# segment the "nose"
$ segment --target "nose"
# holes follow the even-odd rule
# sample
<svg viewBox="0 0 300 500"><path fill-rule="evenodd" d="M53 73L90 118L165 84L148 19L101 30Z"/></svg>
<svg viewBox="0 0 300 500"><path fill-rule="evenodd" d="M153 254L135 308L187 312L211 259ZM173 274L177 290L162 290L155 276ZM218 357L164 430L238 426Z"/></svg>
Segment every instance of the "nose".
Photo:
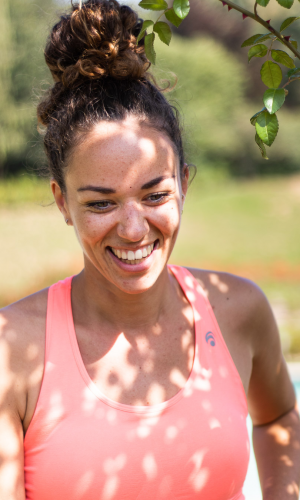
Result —
<svg viewBox="0 0 300 500"><path fill-rule="evenodd" d="M137 204L133 202L131 203L125 204L120 212L120 218L118 223L117 230L118 236L124 240L135 242L141 241L148 233L150 228L142 207Z"/></svg>

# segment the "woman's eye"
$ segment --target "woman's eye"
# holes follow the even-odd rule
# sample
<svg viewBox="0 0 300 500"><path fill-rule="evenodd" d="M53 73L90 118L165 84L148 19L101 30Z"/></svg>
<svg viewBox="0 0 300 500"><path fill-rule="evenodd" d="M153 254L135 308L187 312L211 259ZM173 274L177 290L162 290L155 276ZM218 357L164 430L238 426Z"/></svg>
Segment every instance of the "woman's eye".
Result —
<svg viewBox="0 0 300 500"><path fill-rule="evenodd" d="M164 201L168 197L168 193L156 193L151 195L146 199L152 202L160 202Z"/></svg>
<svg viewBox="0 0 300 500"><path fill-rule="evenodd" d="M111 207L111 202L107 201L99 201L97 202L92 202L87 204L88 209L89 208L93 208L97 210L104 210Z"/></svg>

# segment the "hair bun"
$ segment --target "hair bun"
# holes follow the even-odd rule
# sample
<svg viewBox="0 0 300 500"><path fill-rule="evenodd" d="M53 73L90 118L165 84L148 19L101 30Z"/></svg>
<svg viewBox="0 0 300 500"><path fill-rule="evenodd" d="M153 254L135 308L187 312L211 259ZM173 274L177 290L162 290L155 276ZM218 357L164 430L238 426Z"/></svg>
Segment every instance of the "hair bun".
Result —
<svg viewBox="0 0 300 500"><path fill-rule="evenodd" d="M62 82L65 87L77 86L88 79L95 79L106 76L110 76L117 79L124 79L129 78L138 79L143 78L150 65L144 51L143 41L137 45L136 40L142 26L142 22L131 8L120 4L115 0L87 0L81 7L73 6L71 14L62 16L60 20L53 28L45 50L45 59L56 82Z"/></svg>

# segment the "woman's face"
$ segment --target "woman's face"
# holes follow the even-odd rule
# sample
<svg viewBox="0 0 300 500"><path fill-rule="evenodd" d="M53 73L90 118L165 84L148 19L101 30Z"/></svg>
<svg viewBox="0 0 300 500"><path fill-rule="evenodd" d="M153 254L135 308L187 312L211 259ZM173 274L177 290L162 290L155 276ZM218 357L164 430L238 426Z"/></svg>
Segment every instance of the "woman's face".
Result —
<svg viewBox="0 0 300 500"><path fill-rule="evenodd" d="M136 118L130 117L121 122L100 122L75 149L70 159L65 176L66 192L64 196L55 180L51 181L53 193L59 208L65 217L74 227L85 257L85 264L87 271L96 272L99 278L128 293L140 293L149 289L156 281L164 269L175 243L179 228L184 198L187 190L188 168L183 179L180 178L178 159L170 140L166 135L148 126L139 124Z"/></svg>

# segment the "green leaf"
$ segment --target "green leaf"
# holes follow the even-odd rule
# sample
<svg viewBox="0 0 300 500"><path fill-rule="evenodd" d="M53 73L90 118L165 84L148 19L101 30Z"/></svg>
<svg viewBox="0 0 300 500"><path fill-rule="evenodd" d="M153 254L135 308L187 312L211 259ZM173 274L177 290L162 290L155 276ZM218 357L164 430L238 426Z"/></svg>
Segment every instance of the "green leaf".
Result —
<svg viewBox="0 0 300 500"><path fill-rule="evenodd" d="M294 68L292 69L287 72L287 76L290 78L294 76L300 76L300 67L296 68Z"/></svg>
<svg viewBox="0 0 300 500"><path fill-rule="evenodd" d="M168 6L165 0L141 0L138 5L144 9L147 10L159 11L164 10L168 8Z"/></svg>
<svg viewBox="0 0 300 500"><path fill-rule="evenodd" d="M145 20L143 23L142 28L137 38L137 43L141 40L144 35L145 31L151 26L154 25L154 22L150 20Z"/></svg>
<svg viewBox="0 0 300 500"><path fill-rule="evenodd" d="M243 47L250 46L262 41L264 41L271 38L271 35L269 34L256 34L244 41L242 45L240 46Z"/></svg>
<svg viewBox="0 0 300 500"><path fill-rule="evenodd" d="M266 110L261 113L257 118L255 125L257 134L265 145L271 146L275 139L278 132L279 127L277 118L276 114L271 114Z"/></svg>
<svg viewBox="0 0 300 500"><path fill-rule="evenodd" d="M190 7L189 0L174 0L173 4L173 8L175 13L180 19L184 19L188 14L190 10Z"/></svg>
<svg viewBox="0 0 300 500"><path fill-rule="evenodd" d="M272 88L278 88L282 80L282 71L279 65L270 61L266 61L262 66L260 73L261 74L261 78L263 82L267 87Z"/></svg>
<svg viewBox="0 0 300 500"><path fill-rule="evenodd" d="M269 89L264 92L263 99L266 108L270 114L273 114L277 112L281 107L284 103L285 99L285 90L283 89L277 89L273 88L275 89Z"/></svg>
<svg viewBox="0 0 300 500"><path fill-rule="evenodd" d="M256 132L255 139L255 141L259 148L262 156L264 160L265 159L268 160L269 158L267 156L266 150L265 146L263 142L260 138Z"/></svg>
<svg viewBox="0 0 300 500"><path fill-rule="evenodd" d="M285 19L281 25L280 28L280 32L281 32L291 25L294 22L299 19L300 19L300 17L290 17L286 19Z"/></svg>
<svg viewBox="0 0 300 500"><path fill-rule="evenodd" d="M172 37L172 32L169 26L166 22L159 22L161 21L154 23L153 31L157 33L161 41L167 45L169 45Z"/></svg>
<svg viewBox="0 0 300 500"><path fill-rule="evenodd" d="M148 59L151 63L155 65L156 59L156 54L154 49L154 45L155 33L152 33L145 36L144 46L146 55Z"/></svg>
<svg viewBox="0 0 300 500"><path fill-rule="evenodd" d="M298 49L298 44L297 40L290 38L289 42L293 45L296 50Z"/></svg>
<svg viewBox="0 0 300 500"><path fill-rule="evenodd" d="M263 7L266 7L268 4L270 0L257 0L257 4Z"/></svg>
<svg viewBox="0 0 300 500"><path fill-rule="evenodd" d="M254 127L257 119L257 117L267 108L263 107L265 108L261 108L263 109L253 115L250 119L251 126L252 124Z"/></svg>
<svg viewBox="0 0 300 500"><path fill-rule="evenodd" d="M182 21L182 19L177 16L173 8L170 9L169 9L165 12L165 16L169 22L173 24L175 27L179 27Z"/></svg>
<svg viewBox="0 0 300 500"><path fill-rule="evenodd" d="M272 58L279 63L289 68L295 68L295 65L293 60L285 51L279 50L274 50L274 48L271 52Z"/></svg>
<svg viewBox="0 0 300 500"><path fill-rule="evenodd" d="M290 9L292 6L294 2L294 0L277 0L278 4L285 8Z"/></svg>
<svg viewBox="0 0 300 500"><path fill-rule="evenodd" d="M253 46L248 52L248 63L254 57L264 57L267 53L268 49L266 45L262 44L260 44Z"/></svg>

